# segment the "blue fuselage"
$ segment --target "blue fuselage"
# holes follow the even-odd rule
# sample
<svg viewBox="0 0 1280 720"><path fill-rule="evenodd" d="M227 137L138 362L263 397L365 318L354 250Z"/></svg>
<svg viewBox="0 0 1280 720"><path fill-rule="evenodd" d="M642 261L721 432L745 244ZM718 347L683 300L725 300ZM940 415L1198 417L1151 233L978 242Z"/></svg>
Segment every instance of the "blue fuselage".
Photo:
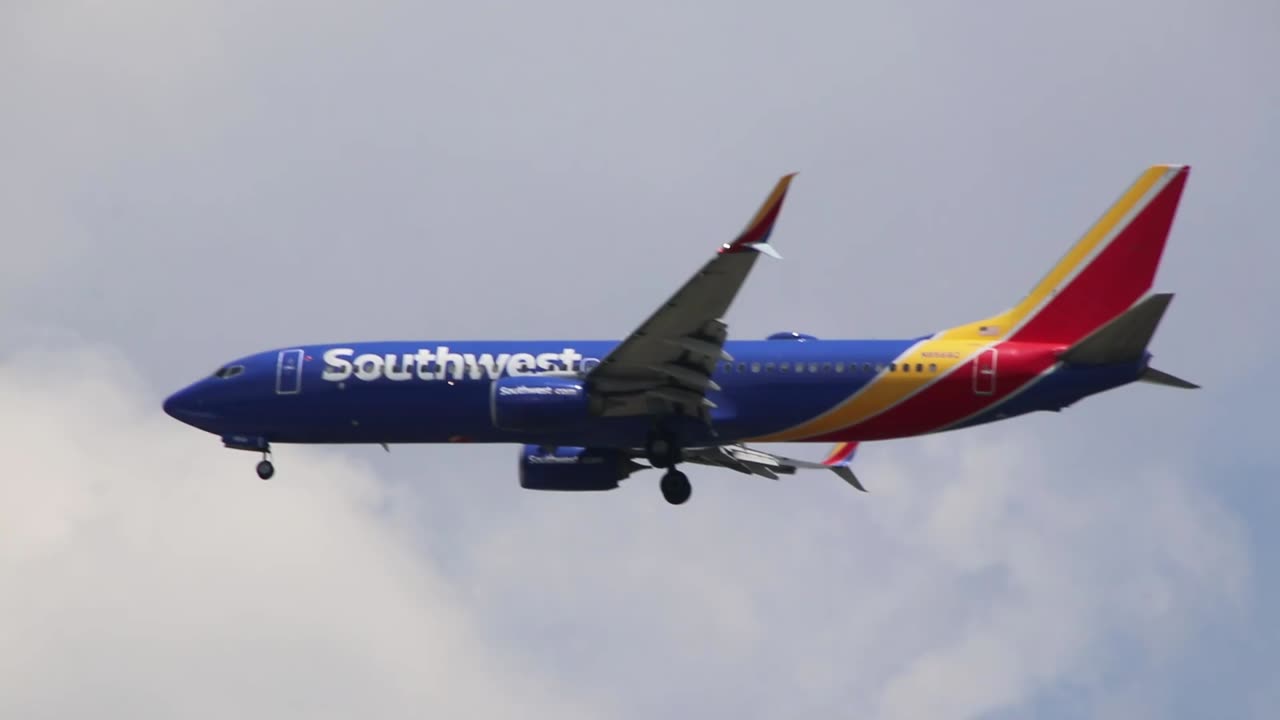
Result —
<svg viewBox="0 0 1280 720"><path fill-rule="evenodd" d="M247 447L268 443L412 443L479 442L638 448L654 426L651 416L596 418L585 427L514 430L496 428L493 421L494 381L500 377L546 373L572 374L588 371L617 345L614 341L399 341L301 346L255 354L233 362L168 398L164 409L182 421ZM689 418L678 430L685 444L721 444L757 438L794 441L871 440L962 427L1040 410L1056 410L1089 395L1135 380L1144 364L1081 368L1061 365L1020 378L1016 354L1008 351L998 376L984 377L949 371L949 364L909 356L921 338L900 340L731 341L724 347L734 360L719 363L712 377L719 388L706 395L714 404L711 425ZM914 383L922 387L953 383L955 393L981 392L988 381L1018 390L991 396L990 406L961 420L932 423L926 410L887 430L859 423L837 433L785 436L786 432L827 416L877 383L876 393L893 383ZM899 394L909 398L915 388L901 385Z"/></svg>

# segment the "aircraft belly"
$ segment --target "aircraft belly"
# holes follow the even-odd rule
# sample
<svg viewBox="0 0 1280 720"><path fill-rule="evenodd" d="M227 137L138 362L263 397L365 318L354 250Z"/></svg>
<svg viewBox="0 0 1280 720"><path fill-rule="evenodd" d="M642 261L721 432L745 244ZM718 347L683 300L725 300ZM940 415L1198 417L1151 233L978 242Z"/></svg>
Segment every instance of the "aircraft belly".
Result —
<svg viewBox="0 0 1280 720"><path fill-rule="evenodd" d="M461 383L451 385L447 383L396 384L385 382L357 385L324 387L321 391L305 393L280 409L273 438L281 442L322 443L409 443L463 441L491 441L487 434L493 432L489 418L487 382L483 387Z"/></svg>

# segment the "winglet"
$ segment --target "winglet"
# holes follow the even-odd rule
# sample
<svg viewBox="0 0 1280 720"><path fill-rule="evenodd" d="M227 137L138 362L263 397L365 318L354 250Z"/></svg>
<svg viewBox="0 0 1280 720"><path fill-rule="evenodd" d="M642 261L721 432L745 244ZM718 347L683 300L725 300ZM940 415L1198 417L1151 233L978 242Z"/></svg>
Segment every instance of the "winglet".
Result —
<svg viewBox="0 0 1280 720"><path fill-rule="evenodd" d="M832 468L835 473L859 491L868 492L858 479L849 466L837 466Z"/></svg>
<svg viewBox="0 0 1280 720"><path fill-rule="evenodd" d="M835 445L822 463L855 488L863 492L867 492L866 488L862 485L849 466L857 450L858 441L842 442Z"/></svg>
<svg viewBox="0 0 1280 720"><path fill-rule="evenodd" d="M821 463L829 467L849 464L857 450L858 441L837 443L832 449L828 455Z"/></svg>
<svg viewBox="0 0 1280 720"><path fill-rule="evenodd" d="M796 173L790 173L781 178L771 193L741 234L733 242L724 244L719 252L723 254L734 253L749 249L758 251L776 258L781 257L773 247L767 243L772 232L790 184Z"/></svg>

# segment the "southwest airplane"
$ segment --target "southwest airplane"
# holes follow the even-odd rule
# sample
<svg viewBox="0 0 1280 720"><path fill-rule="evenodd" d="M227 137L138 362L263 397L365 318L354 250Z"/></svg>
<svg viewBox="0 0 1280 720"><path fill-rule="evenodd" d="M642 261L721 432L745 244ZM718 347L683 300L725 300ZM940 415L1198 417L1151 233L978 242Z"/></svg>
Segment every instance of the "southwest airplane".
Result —
<svg viewBox="0 0 1280 720"><path fill-rule="evenodd" d="M778 254L768 242L793 175L783 177L741 235L725 245L624 341L453 341L363 342L287 347L240 358L166 399L163 410L183 422L221 437L225 447L262 453L256 472L265 480L274 474L269 448L275 443L418 443L472 442L520 444L519 481L525 489L573 491L608 490L640 469L665 468L660 490L672 505L688 501L692 488L679 463L699 463L771 478L809 468L832 470L855 488L865 489L848 466L858 443L954 430L1038 411L1058 411L1088 396L1137 381L1187 388L1197 386L1151 367L1148 345L1173 295L1148 294L1188 175L1187 165L1150 166L1024 298L998 315L930 334L898 340L823 340L791 331L756 340L728 340L727 311L759 256ZM746 447L751 442L836 442L827 458L817 463L787 458Z"/></svg>

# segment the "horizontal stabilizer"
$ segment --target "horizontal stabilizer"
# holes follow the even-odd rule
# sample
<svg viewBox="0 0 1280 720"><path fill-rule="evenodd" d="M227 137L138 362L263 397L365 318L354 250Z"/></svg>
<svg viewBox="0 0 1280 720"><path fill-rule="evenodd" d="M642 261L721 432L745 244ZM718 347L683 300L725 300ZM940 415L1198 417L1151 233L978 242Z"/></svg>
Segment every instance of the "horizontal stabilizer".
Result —
<svg viewBox="0 0 1280 720"><path fill-rule="evenodd" d="M1119 364L1137 361L1142 357L1173 297L1171 292L1149 296L1098 329L1065 351L1061 359L1070 363L1085 365Z"/></svg>
<svg viewBox="0 0 1280 720"><path fill-rule="evenodd" d="M1139 378L1140 381L1173 387L1187 389L1198 389L1200 386L1172 375L1156 369L1148 367Z"/></svg>

